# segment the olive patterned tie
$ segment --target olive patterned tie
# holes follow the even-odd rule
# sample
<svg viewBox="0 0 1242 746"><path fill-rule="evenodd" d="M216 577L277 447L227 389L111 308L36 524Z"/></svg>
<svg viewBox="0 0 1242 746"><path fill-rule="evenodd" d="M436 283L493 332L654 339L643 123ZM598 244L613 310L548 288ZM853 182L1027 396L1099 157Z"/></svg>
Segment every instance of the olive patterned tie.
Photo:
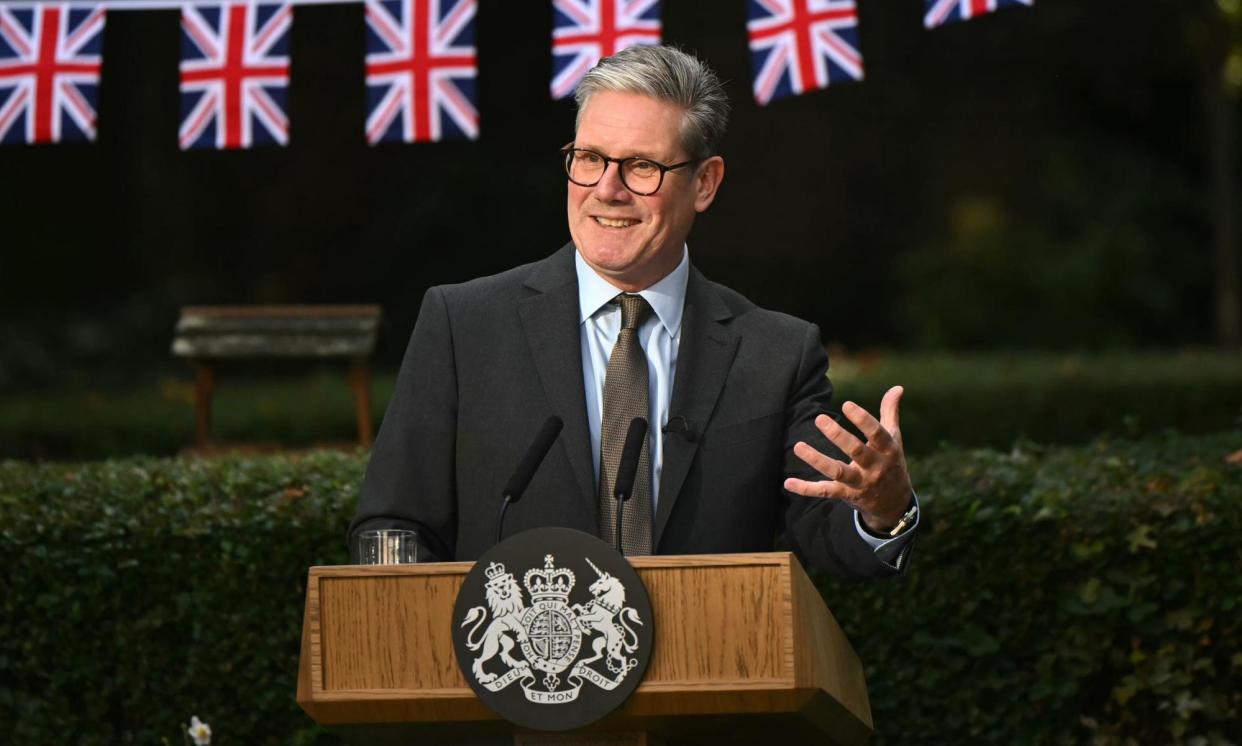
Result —
<svg viewBox="0 0 1242 746"><path fill-rule="evenodd" d="M603 411L601 425L601 449L599 486L600 534L605 541L612 542L616 534L616 500L613 493L622 451L630 423L636 417L649 418L649 384L647 360L638 340L638 329L653 310L640 295L620 294L613 300L621 305L621 328L607 365L603 391ZM652 490L650 437L644 441L632 492L623 509L621 542L624 556L652 554Z"/></svg>

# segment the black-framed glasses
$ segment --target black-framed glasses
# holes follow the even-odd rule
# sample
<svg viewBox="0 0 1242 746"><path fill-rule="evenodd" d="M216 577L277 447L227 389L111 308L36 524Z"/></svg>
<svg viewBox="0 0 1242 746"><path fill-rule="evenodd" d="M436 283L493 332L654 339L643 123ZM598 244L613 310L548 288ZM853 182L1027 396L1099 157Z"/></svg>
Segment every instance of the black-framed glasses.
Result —
<svg viewBox="0 0 1242 746"><path fill-rule="evenodd" d="M668 165L643 157L612 158L590 149L575 148L571 142L562 148L566 173L570 181L580 186L592 187L598 184L603 177L610 162L618 164L621 182L629 191L641 196L649 196L659 191L666 173L706 160L701 158Z"/></svg>

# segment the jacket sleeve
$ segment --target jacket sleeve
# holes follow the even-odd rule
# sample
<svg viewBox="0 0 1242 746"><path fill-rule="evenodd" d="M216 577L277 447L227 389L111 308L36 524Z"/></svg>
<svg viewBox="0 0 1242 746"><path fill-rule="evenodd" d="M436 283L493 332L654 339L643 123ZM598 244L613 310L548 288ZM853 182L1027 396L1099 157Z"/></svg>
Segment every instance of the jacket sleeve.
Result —
<svg viewBox="0 0 1242 746"><path fill-rule="evenodd" d="M827 572L844 579L853 580L891 576L899 573L898 566L891 565L878 558L874 549L859 535L852 507L837 500L804 497L782 489L784 535L788 543L804 564L813 570ZM818 327L809 323L788 407L785 449L785 469L786 475L811 480L825 478L795 455L792 448L800 439L829 456L848 463L850 459L832 444L814 425L814 418L823 412L840 422L840 414L829 411L833 388L827 376L828 359L821 342Z"/></svg>
<svg viewBox="0 0 1242 746"><path fill-rule="evenodd" d="M450 316L443 289L432 287L426 293L397 378L396 385L377 436L362 485L357 510L346 537L352 552L357 532L368 529L403 528L419 531L419 561L448 561L454 559L457 515L456 506L455 452L457 412L457 378Z"/></svg>

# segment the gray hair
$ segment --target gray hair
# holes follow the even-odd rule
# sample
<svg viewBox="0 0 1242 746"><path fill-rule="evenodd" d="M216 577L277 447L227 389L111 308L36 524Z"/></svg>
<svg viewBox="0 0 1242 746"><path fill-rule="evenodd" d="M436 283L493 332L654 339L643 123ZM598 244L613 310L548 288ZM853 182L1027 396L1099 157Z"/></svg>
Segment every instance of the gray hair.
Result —
<svg viewBox="0 0 1242 746"><path fill-rule="evenodd" d="M673 47L639 45L630 47L602 60L584 76L574 92L578 109L575 128L580 124L582 113L591 96L598 92L609 91L641 94L676 105L684 111L679 136L682 146L691 158L706 158L716 154L727 126L730 107L728 98L716 73L696 57Z"/></svg>

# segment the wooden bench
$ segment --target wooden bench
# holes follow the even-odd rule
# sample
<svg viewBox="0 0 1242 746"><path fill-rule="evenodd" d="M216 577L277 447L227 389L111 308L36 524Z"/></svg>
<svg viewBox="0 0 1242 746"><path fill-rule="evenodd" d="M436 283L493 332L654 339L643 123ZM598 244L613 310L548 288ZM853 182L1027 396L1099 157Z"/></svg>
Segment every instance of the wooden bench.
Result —
<svg viewBox="0 0 1242 746"><path fill-rule="evenodd" d="M174 356L187 359L195 368L196 446L205 450L210 444L211 402L215 387L215 366L227 360L290 359L343 360L349 363L347 381L355 397L358 440L362 446L369 447L373 441L371 416L369 359L374 350L381 314L380 306L373 305L304 305L270 306L188 306L182 308L171 350Z"/></svg>

